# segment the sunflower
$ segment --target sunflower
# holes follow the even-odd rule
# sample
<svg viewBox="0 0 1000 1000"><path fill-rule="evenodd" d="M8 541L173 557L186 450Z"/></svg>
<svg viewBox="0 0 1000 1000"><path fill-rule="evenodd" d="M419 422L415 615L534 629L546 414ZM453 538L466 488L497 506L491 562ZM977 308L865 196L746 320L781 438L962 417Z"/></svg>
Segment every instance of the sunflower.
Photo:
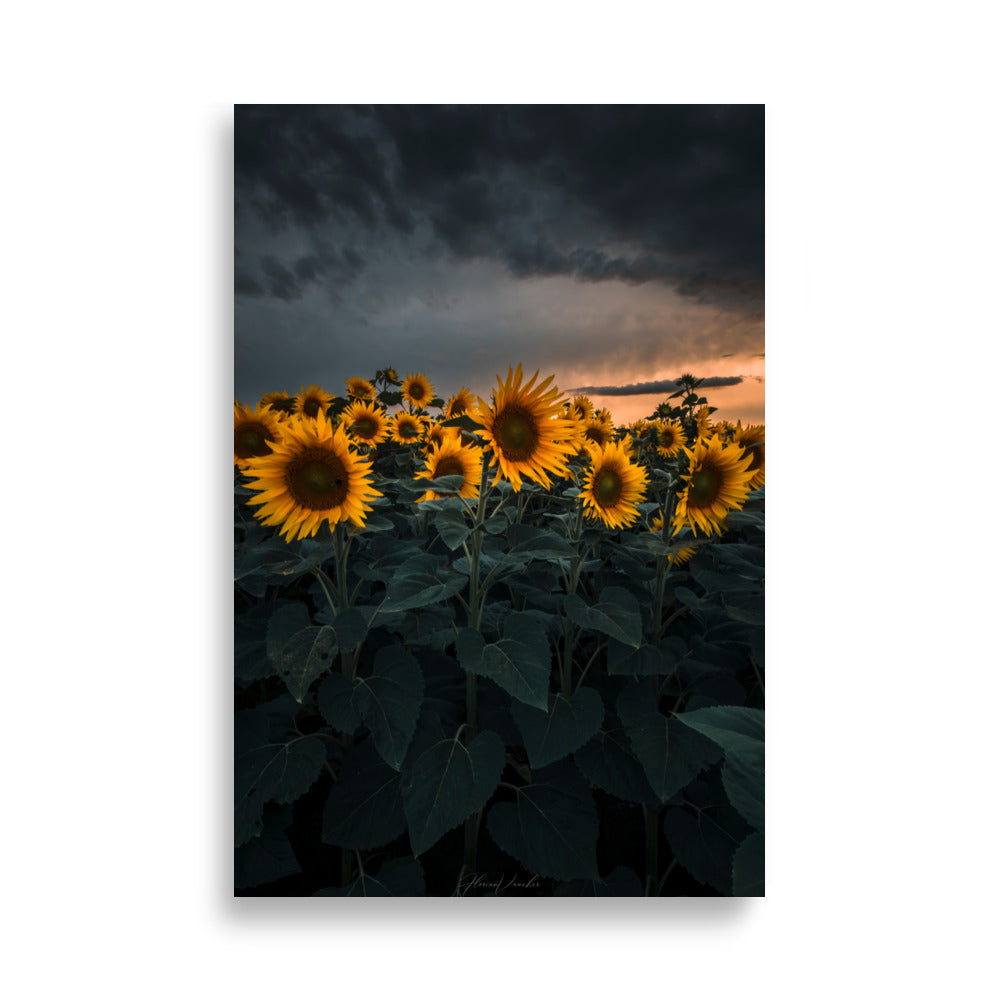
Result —
<svg viewBox="0 0 1000 1000"><path fill-rule="evenodd" d="M681 544L668 554L668 561L675 566L679 566L688 562L696 551L698 545L689 545ZM662 513L657 513L653 518L650 531L655 534L662 532L663 522Z"/></svg>
<svg viewBox="0 0 1000 1000"><path fill-rule="evenodd" d="M460 438L449 437L441 445L432 447L427 455L425 469L417 473L415 479L427 478L432 479L450 475L463 475L465 480L458 492L458 496L469 498L477 496L482 470L483 449L473 445L463 445ZM429 491L418 498L418 502L456 495Z"/></svg>
<svg viewBox="0 0 1000 1000"><path fill-rule="evenodd" d="M701 407L695 416L696 434L696 438L707 436L712 428L712 424L710 420L711 408L706 405Z"/></svg>
<svg viewBox="0 0 1000 1000"><path fill-rule="evenodd" d="M599 448L605 447L613 439L613 429L608 426L604 421L594 415L583 422L583 431L586 442L595 445Z"/></svg>
<svg viewBox="0 0 1000 1000"><path fill-rule="evenodd" d="M301 391L295 396L296 406L296 413L316 418L320 413L325 413L326 408L332 403L335 397L317 385L310 385L308 389L301 387Z"/></svg>
<svg viewBox="0 0 1000 1000"><path fill-rule="evenodd" d="M522 475L548 488L552 487L548 473L563 475L567 473L566 462L575 453L571 441L574 435L573 421L560 417L562 405L557 388L547 389L554 376L550 376L535 387L538 372L522 387L522 367L519 363L516 373L509 367L506 383L497 376L498 389L494 393L493 405L489 406L480 398L475 417L483 427L483 435L488 441L498 466L494 484L504 477L509 480L515 491L521 491Z"/></svg>
<svg viewBox="0 0 1000 1000"><path fill-rule="evenodd" d="M376 395L376 387L369 381L359 376L355 376L346 380L347 394L349 398L360 400L373 400Z"/></svg>
<svg viewBox="0 0 1000 1000"><path fill-rule="evenodd" d="M296 400L294 396L290 396L284 391L265 392L260 399L260 406L270 408L283 416L288 415L295 412L296 406Z"/></svg>
<svg viewBox="0 0 1000 1000"><path fill-rule="evenodd" d="M655 423L657 451L663 457L673 457L679 454L684 445L685 439L683 428L680 423L676 421L660 420Z"/></svg>
<svg viewBox="0 0 1000 1000"><path fill-rule="evenodd" d="M607 426L611 429L615 428L611 412L606 408L602 408L595 411L593 415L595 419L602 421Z"/></svg>
<svg viewBox="0 0 1000 1000"><path fill-rule="evenodd" d="M444 410L445 419L450 419L472 410L475 404L475 400L471 392L468 388L463 387L449 399Z"/></svg>
<svg viewBox="0 0 1000 1000"><path fill-rule="evenodd" d="M434 397L434 388L423 374L408 374L401 385L401 391L404 399L418 408L427 406Z"/></svg>
<svg viewBox="0 0 1000 1000"><path fill-rule="evenodd" d="M764 470L765 462L765 429L764 425L748 425L745 429L739 420L734 432L734 442L744 448L746 454L750 454L752 458L749 470L755 474L750 483L750 490L757 489L764 486L765 476Z"/></svg>
<svg viewBox="0 0 1000 1000"><path fill-rule="evenodd" d="M689 472L681 477L687 481L687 485L678 495L674 535L686 525L696 533L699 527L706 535L721 534L723 520L728 510L740 508L746 499L754 473L748 470L753 458L739 444L727 444L716 438L700 439L693 448L683 449L689 460Z"/></svg>
<svg viewBox="0 0 1000 1000"><path fill-rule="evenodd" d="M341 422L348 432L357 440L371 445L375 445L389 436L389 426L384 411L379 407L367 401L358 400L346 408L341 415Z"/></svg>
<svg viewBox="0 0 1000 1000"><path fill-rule="evenodd" d="M591 400L585 395L576 395L569 405L571 409L571 413L582 420L586 420L593 416L594 410Z"/></svg>
<svg viewBox="0 0 1000 1000"><path fill-rule="evenodd" d="M248 459L265 455L271 452L270 442L277 441L280 437L280 415L262 403L253 409L237 402L234 405L234 464L244 467Z"/></svg>
<svg viewBox="0 0 1000 1000"><path fill-rule="evenodd" d="M447 439L451 438L461 440L461 432L459 428L455 427L445 427L436 422L427 429L424 443L425 449L429 450L432 446L436 446L440 447Z"/></svg>
<svg viewBox="0 0 1000 1000"><path fill-rule="evenodd" d="M408 444L415 443L424 432L425 421L421 418L404 412L400 412L389 418L389 427L391 439L402 444Z"/></svg>
<svg viewBox="0 0 1000 1000"><path fill-rule="evenodd" d="M585 510L593 517L599 517L607 526L623 528L635 521L639 514L636 504L642 500L645 493L647 476L644 469L630 460L623 442L612 442L600 448L593 447L591 451L592 463L586 474L581 490Z"/></svg>
<svg viewBox="0 0 1000 1000"><path fill-rule="evenodd" d="M360 527L364 525L365 513L372 509L366 502L382 494L373 488L370 479L371 463L352 453L344 427L333 428L329 422L296 415L284 424L281 439L273 444L271 454L248 460L246 474L253 480L247 485L260 493L246 502L262 506L255 514L266 525L281 525L279 533L289 541L314 535L325 520L331 527L342 521L348 521Z"/></svg>

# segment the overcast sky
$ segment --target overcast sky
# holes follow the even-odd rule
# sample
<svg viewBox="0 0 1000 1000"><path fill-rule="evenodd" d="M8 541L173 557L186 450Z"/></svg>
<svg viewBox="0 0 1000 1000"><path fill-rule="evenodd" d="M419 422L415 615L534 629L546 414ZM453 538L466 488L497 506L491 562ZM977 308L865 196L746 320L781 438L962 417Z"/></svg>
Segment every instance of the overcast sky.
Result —
<svg viewBox="0 0 1000 1000"><path fill-rule="evenodd" d="M235 397L254 404L263 392L315 383L343 395L345 379L391 364L399 373L424 372L443 398L465 385L483 396L510 364L554 375L561 390L584 389L621 422L649 414L685 370L713 380L706 394L724 418L763 421L764 329L764 118L762 105L518 106L235 106Z"/></svg>

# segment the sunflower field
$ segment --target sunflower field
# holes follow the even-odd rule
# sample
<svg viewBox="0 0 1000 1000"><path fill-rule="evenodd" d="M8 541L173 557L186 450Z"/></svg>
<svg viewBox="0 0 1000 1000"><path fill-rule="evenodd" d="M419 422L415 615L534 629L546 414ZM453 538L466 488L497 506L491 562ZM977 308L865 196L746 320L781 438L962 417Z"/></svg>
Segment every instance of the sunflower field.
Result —
<svg viewBox="0 0 1000 1000"><path fill-rule="evenodd" d="M483 401L464 388L444 400L425 374L381 369L371 378L347 378L341 397L313 384L293 396L279 391L234 408L235 888L238 895L385 896L764 895L764 427L718 422L692 375L646 419L622 427L585 397L563 398L550 378L526 380L519 365Z"/></svg>

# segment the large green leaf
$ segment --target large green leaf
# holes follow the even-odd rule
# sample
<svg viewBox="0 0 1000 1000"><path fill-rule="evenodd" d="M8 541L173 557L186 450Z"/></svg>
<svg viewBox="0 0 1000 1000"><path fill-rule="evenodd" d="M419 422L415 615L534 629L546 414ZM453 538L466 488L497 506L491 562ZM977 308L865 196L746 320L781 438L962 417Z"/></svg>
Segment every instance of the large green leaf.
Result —
<svg viewBox="0 0 1000 1000"><path fill-rule="evenodd" d="M550 696L549 712L544 712L518 701L512 704L512 714L521 732L532 768L541 768L559 760L583 746L597 731L604 717L604 707L600 696L593 688L581 687L568 698L560 694Z"/></svg>
<svg viewBox="0 0 1000 1000"><path fill-rule="evenodd" d="M313 681L329 669L338 651L335 630L328 625L312 626L307 607L299 601L278 608L270 618L267 629L267 647L269 657L295 699L301 704Z"/></svg>
<svg viewBox="0 0 1000 1000"><path fill-rule="evenodd" d="M587 780L604 791L625 801L644 804L659 804L659 799L651 787L643 769L632 749L624 730L616 729L611 731L600 732L583 747L573 755L577 765Z"/></svg>
<svg viewBox="0 0 1000 1000"><path fill-rule="evenodd" d="M373 674L366 678L357 678L352 700L371 732L377 748L386 762L398 771L406 755L407 748L414 732L423 696L424 681L419 665L413 655L400 645L382 646L375 655Z"/></svg>
<svg viewBox="0 0 1000 1000"><path fill-rule="evenodd" d="M341 847L368 850L388 844L402 833L407 824L402 806L400 774L382 760L370 739L355 747L341 768L337 781L331 788L323 814L323 842Z"/></svg>
<svg viewBox="0 0 1000 1000"><path fill-rule="evenodd" d="M388 583L386 600L381 609L386 613L424 607L442 601L464 589L468 583L468 577L462 574L440 570L437 561L432 556L423 555L409 558L395 570ZM439 578L438 572L444 573L443 578Z"/></svg>
<svg viewBox="0 0 1000 1000"><path fill-rule="evenodd" d="M273 676L276 671L276 667L268 655L266 641L269 622L275 611L289 603L285 599L255 605L236 618L234 632L234 658L235 676L239 681L247 683Z"/></svg>
<svg viewBox="0 0 1000 1000"><path fill-rule="evenodd" d="M292 803L309 789L318 776L326 758L326 750L322 740L316 736L297 737L285 742L273 742L268 738L269 724L265 713L254 710L237 713L235 757L235 804L234 829L236 846L240 846L261 833L263 805L267 802Z"/></svg>
<svg viewBox="0 0 1000 1000"><path fill-rule="evenodd" d="M675 672L685 653L684 643L676 637L668 637L655 646L644 642L637 649L615 639L609 639L607 656L608 674L612 676L639 675L644 676L650 675L669 676Z"/></svg>
<svg viewBox="0 0 1000 1000"><path fill-rule="evenodd" d="M361 715L353 699L354 687L350 679L339 673L330 673L320 684L317 691L317 706L325 721L340 732L351 735L358 729L362 721Z"/></svg>
<svg viewBox="0 0 1000 1000"><path fill-rule="evenodd" d="M523 524L512 524L508 531L508 539L510 543L509 555L514 558L521 557L532 560L558 562L565 559L571 559L577 556L577 550L567 539L548 529L542 529Z"/></svg>
<svg viewBox="0 0 1000 1000"><path fill-rule="evenodd" d="M596 630L636 649L642 644L642 619L639 604L635 597L623 588L615 586L607 586L601 591L599 603L589 606L578 594L566 595L564 602L566 614L574 623L584 628Z"/></svg>
<svg viewBox="0 0 1000 1000"><path fill-rule="evenodd" d="M513 612L506 616L503 625L503 637L499 642L487 644L479 632L470 628L460 629L456 638L456 649L460 665L465 670L491 679L518 700L542 710L547 711L551 662L551 652L545 630L536 618L527 613Z"/></svg>
<svg viewBox="0 0 1000 1000"><path fill-rule="evenodd" d="M236 849L234 863L234 884L237 889L253 888L300 872L301 868L284 830L290 825L292 820L291 807L270 808L264 818L262 834Z"/></svg>
<svg viewBox="0 0 1000 1000"><path fill-rule="evenodd" d="M764 834L756 832L749 835L736 850L733 857L733 896L764 896L765 875Z"/></svg>
<svg viewBox="0 0 1000 1000"><path fill-rule="evenodd" d="M472 527L461 508L449 507L437 513L434 519L434 523L442 539L451 551L456 549L471 535Z"/></svg>
<svg viewBox="0 0 1000 1000"><path fill-rule="evenodd" d="M403 787L403 803L414 855L423 854L445 834L485 805L498 784L505 765L505 747L495 732L483 731L467 746L456 738L438 740L422 753L405 775Z"/></svg>
<svg viewBox="0 0 1000 1000"><path fill-rule="evenodd" d="M317 891L313 896L372 896L376 897L409 896L425 896L426 892L422 868L415 858L392 859L384 863L376 876L365 872L346 887L333 887Z"/></svg>
<svg viewBox="0 0 1000 1000"><path fill-rule="evenodd" d="M685 787L703 770L718 761L721 756L720 749L714 742L684 726L668 719L657 710L655 698L648 683L633 680L624 687L615 706L634 750L654 791L664 803Z"/></svg>
<svg viewBox="0 0 1000 1000"><path fill-rule="evenodd" d="M725 761L722 771L724 787L731 803L747 822L760 831L764 831L764 714L762 710L735 706L714 706L676 715L676 719L717 743L725 752Z"/></svg>
<svg viewBox="0 0 1000 1000"><path fill-rule="evenodd" d="M516 803L498 802L490 810L487 820L488 831L499 847L519 862L529 871L540 876L565 880L598 878L596 848L599 830L598 818L590 791L571 762L562 761L534 774L533 783L518 790Z"/></svg>
<svg viewBox="0 0 1000 1000"><path fill-rule="evenodd" d="M732 836L705 812L695 816L682 807L673 807L665 810L663 824L665 836L679 863L700 883L711 886L724 895L732 895L732 872L734 851L737 845Z"/></svg>

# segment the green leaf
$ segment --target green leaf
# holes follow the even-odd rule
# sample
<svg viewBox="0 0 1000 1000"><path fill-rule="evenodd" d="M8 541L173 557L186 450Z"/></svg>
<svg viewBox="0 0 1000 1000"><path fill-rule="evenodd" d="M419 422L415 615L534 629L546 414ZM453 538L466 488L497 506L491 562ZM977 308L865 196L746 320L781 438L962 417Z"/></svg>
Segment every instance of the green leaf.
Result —
<svg viewBox="0 0 1000 1000"><path fill-rule="evenodd" d="M635 756L624 730L617 729L607 732L600 732L573 756L578 767L588 781L610 794L625 801L643 804L659 805L659 800L649 783L641 764Z"/></svg>
<svg viewBox="0 0 1000 1000"><path fill-rule="evenodd" d="M271 617L267 629L267 646L269 657L294 698L301 704L312 682L331 667L338 650L334 629L328 625L311 626L308 609L300 601L279 608Z"/></svg>
<svg viewBox="0 0 1000 1000"><path fill-rule="evenodd" d="M383 865L376 876L366 872L358 877L347 887L333 887L317 891L313 896L341 896L345 897L364 896L382 897L399 896L425 896L426 892L422 868L415 858L391 859Z"/></svg>
<svg viewBox="0 0 1000 1000"><path fill-rule="evenodd" d="M252 711L237 713L235 764L235 846L240 846L261 833L263 805L267 802L291 803L307 791L317 778L326 758L326 751L322 740L315 736L298 737L286 742L271 742L268 738L268 721L263 713Z"/></svg>
<svg viewBox="0 0 1000 1000"><path fill-rule="evenodd" d="M571 896L616 897L629 897L644 896L644 887L637 874L630 868L618 865L610 874L599 880L575 880L561 884L555 888L553 895L559 897Z"/></svg>
<svg viewBox="0 0 1000 1000"><path fill-rule="evenodd" d="M764 896L765 853L764 835L758 832L750 834L734 852L732 870L733 896Z"/></svg>
<svg viewBox="0 0 1000 1000"><path fill-rule="evenodd" d="M317 706L325 721L335 729L351 736L361 725L363 719L353 701L353 685L350 679L339 673L330 673L321 683L317 691Z"/></svg>
<svg viewBox="0 0 1000 1000"><path fill-rule="evenodd" d="M440 511L435 517L434 523L442 539L451 551L457 549L468 537L472 529L466 520L463 511L452 507Z"/></svg>
<svg viewBox="0 0 1000 1000"><path fill-rule="evenodd" d="M735 706L716 706L676 715L676 719L717 743L725 752L725 762L722 769L723 784L731 803L744 819L759 831L764 831L764 714L762 710Z"/></svg>
<svg viewBox="0 0 1000 1000"><path fill-rule="evenodd" d="M402 645L382 646L375 655L373 674L369 677L357 679L353 694L353 702L371 731L375 744L387 764L399 771L415 729L423 696L424 680L416 659Z"/></svg>
<svg viewBox="0 0 1000 1000"><path fill-rule="evenodd" d="M655 697L647 682L632 680L621 692L616 707L632 746L651 786L660 799L665 802L684 788L703 770L718 761L721 755L718 746L712 741L682 725L668 719L657 710Z"/></svg>
<svg viewBox="0 0 1000 1000"><path fill-rule="evenodd" d="M234 861L234 884L236 889L249 889L302 872L288 838L283 832L291 823L291 807L285 807L279 810L273 808L264 820L262 834L236 849Z"/></svg>
<svg viewBox="0 0 1000 1000"><path fill-rule="evenodd" d="M498 784L505 765L505 748L499 737L493 732L483 730L467 747L457 738L439 740L422 753L405 776L403 788L403 803L414 855L423 854L445 834L486 804Z"/></svg>
<svg viewBox="0 0 1000 1000"><path fill-rule="evenodd" d="M735 844L731 836L714 820L703 812L697 818L681 806L665 809L663 824L665 836L678 861L697 881L714 888L724 895L732 895L732 869Z"/></svg>
<svg viewBox="0 0 1000 1000"><path fill-rule="evenodd" d="M566 614L576 625L603 633L634 648L638 648L642 643L642 618L638 602L634 596L622 588L608 585L601 591L599 603L589 606L578 594L566 595L564 602Z"/></svg>
<svg viewBox="0 0 1000 1000"><path fill-rule="evenodd" d="M531 768L541 768L562 758L582 747L597 731L604 717L604 706L599 694L593 688L582 687L568 698L560 694L550 696L549 712L544 712L518 701L512 704L512 713L524 740Z"/></svg>
<svg viewBox="0 0 1000 1000"><path fill-rule="evenodd" d="M609 676L646 675L670 676L676 671L678 663L682 657L678 655L678 648L683 644L678 640L669 637L657 647L644 642L637 649L615 639L608 639L607 667Z"/></svg>
<svg viewBox="0 0 1000 1000"><path fill-rule="evenodd" d="M563 559L571 559L577 556L577 550L564 538L553 531L522 524L512 524L508 532L508 539L510 543L509 555L514 557L521 556L534 560L558 562Z"/></svg>
<svg viewBox="0 0 1000 1000"><path fill-rule="evenodd" d="M336 635L338 645L340 649L349 650L363 642L368 631L368 620L364 614L355 607L339 612L333 621L333 628Z"/></svg>
<svg viewBox="0 0 1000 1000"><path fill-rule="evenodd" d="M420 555L406 560L396 571L389 581L387 589L387 599L381 608L383 612L388 613L424 607L442 601L464 589L468 583L467 575L448 572L444 580L437 578L438 567L437 562L432 556Z"/></svg>
<svg viewBox="0 0 1000 1000"><path fill-rule="evenodd" d="M457 494L466 482L463 474L450 474L432 479L422 479L413 481L418 485L423 485L426 490L430 490L442 494ZM458 506L454 509L463 510L462 506Z"/></svg>
<svg viewBox="0 0 1000 1000"><path fill-rule="evenodd" d="M337 781L331 788L323 813L323 842L346 848L369 850L383 846L396 839L405 829L406 821L402 806L400 774L381 759L372 740L366 740L353 750L341 769Z"/></svg>
<svg viewBox="0 0 1000 1000"><path fill-rule="evenodd" d="M351 532L352 535L360 534L368 532L381 532L394 531L396 528L395 524L389 519L372 512L368 512L364 517L363 525L359 527L352 525Z"/></svg>
<svg viewBox="0 0 1000 1000"><path fill-rule="evenodd" d="M521 612L510 612L503 621L503 637L498 643L486 644L479 631L469 628L460 629L456 638L456 649L460 665L466 671L490 678L516 699L547 712L551 652L544 628L532 615Z"/></svg>
<svg viewBox="0 0 1000 1000"><path fill-rule="evenodd" d="M589 788L569 761L562 761L535 774L533 783L518 790L516 803L497 802L488 813L487 826L491 836L500 848L519 862L529 871L541 876L563 880L599 878L596 851L599 828L598 818Z"/></svg>
<svg viewBox="0 0 1000 1000"><path fill-rule="evenodd" d="M266 639L269 620L275 611L290 602L283 600L278 600L252 606L248 611L236 617L234 631L234 662L235 676L239 681L247 683L273 676L277 670L267 652Z"/></svg>
<svg viewBox="0 0 1000 1000"><path fill-rule="evenodd" d="M457 416L440 422L440 425L446 427L458 427L462 429L473 433L483 429L485 426L472 419L466 412Z"/></svg>

